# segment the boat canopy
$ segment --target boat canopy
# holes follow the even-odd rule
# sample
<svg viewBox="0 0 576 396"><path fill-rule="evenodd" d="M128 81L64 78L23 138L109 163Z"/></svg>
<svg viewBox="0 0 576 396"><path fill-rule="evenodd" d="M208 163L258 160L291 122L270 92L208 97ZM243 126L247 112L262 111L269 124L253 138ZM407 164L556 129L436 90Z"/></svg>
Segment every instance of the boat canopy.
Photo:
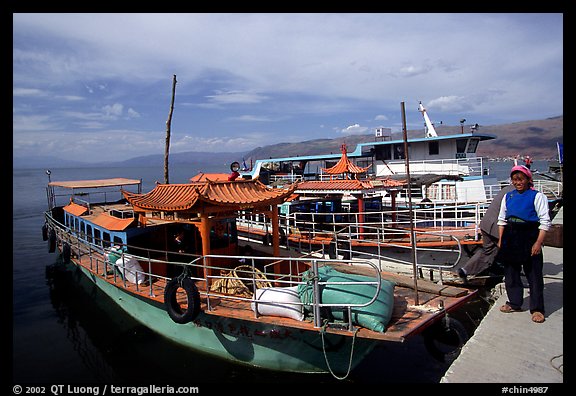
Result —
<svg viewBox="0 0 576 396"><path fill-rule="evenodd" d="M47 183L49 186L67 188L73 189L82 188L94 188L111 187L132 185L136 185L141 184L141 180L136 179L118 178L111 178L109 179L86 180L72 181L55 181Z"/></svg>
<svg viewBox="0 0 576 396"><path fill-rule="evenodd" d="M150 192L143 194L138 194L122 191L124 196L130 204L132 204L135 210L178 211L194 211L195 206L202 204L203 206L207 205L235 208L245 208L269 205L275 205L283 202L293 193L297 185L296 183L287 188L277 189L268 188L258 180L240 180L233 181L209 181L185 184L159 184Z"/></svg>

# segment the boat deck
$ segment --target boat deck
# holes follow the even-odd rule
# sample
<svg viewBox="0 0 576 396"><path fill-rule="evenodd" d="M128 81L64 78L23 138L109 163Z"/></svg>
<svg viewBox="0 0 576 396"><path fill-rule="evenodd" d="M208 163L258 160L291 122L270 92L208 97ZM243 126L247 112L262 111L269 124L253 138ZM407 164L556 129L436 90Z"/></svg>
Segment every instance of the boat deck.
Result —
<svg viewBox="0 0 576 396"><path fill-rule="evenodd" d="M475 227L430 227L426 228L415 228L417 242L417 247L454 247L459 245L478 246L482 246L482 241L474 238L475 231ZM411 243L409 235L409 230L402 230L405 236L397 236L385 237L378 240L366 236L362 239L357 239L347 240L345 236L339 235L339 241L348 241L354 247L395 247L399 246L410 247ZM287 237L289 243L300 245L318 247L327 247L334 239L333 233L312 233L304 231L291 232ZM264 237L267 233L264 229L252 228L238 225L237 228L239 233L246 235L255 235L259 237Z"/></svg>
<svg viewBox="0 0 576 396"><path fill-rule="evenodd" d="M426 328L441 319L448 312L452 311L471 299L476 292L471 290L454 286L444 286L422 279L418 279L418 305L416 305L416 294L414 290L414 281L411 277L390 273L382 272L381 277L396 282L394 293L394 307L392 317L385 332L381 333L361 328L356 333L357 337L396 342L402 342L411 336L418 334ZM272 316L256 316L250 305L251 300L237 300L225 295L217 296L214 292L210 292L210 311L208 309L205 282L196 282L201 296L201 309L206 314L283 326L301 330L318 331L311 319L299 321L288 318ZM72 256L72 261L84 267L94 275L108 282L144 298L164 304L164 289L166 285L166 279L158 277L150 284L137 284L125 281L111 270L104 274L104 261L100 259L97 273L94 256L90 259L87 255L79 258ZM334 266L338 271L369 275L372 270L346 264ZM354 332L340 326L327 326L325 332L353 336ZM186 296L183 291L179 291L177 297L179 303L185 308Z"/></svg>

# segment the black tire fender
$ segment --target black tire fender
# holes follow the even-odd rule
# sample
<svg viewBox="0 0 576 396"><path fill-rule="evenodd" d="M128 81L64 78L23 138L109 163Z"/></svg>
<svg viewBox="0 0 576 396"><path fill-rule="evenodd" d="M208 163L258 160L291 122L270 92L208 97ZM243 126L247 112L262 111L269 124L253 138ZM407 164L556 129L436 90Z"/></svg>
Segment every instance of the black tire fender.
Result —
<svg viewBox="0 0 576 396"><path fill-rule="evenodd" d="M189 278L174 278L168 282L165 288L164 297L165 306L168 314L173 321L180 324L185 324L194 320L200 314L200 297L199 292L193 280ZM177 300L177 292L181 288L186 292L187 307L184 311Z"/></svg>
<svg viewBox="0 0 576 396"><path fill-rule="evenodd" d="M42 235L43 241L47 241L48 239L48 228L47 224L44 224L42 227Z"/></svg>
<svg viewBox="0 0 576 396"><path fill-rule="evenodd" d="M68 264L70 262L71 254L71 250L70 246L68 242L64 242L62 246L62 260L64 264Z"/></svg>
<svg viewBox="0 0 576 396"><path fill-rule="evenodd" d="M48 251L49 253L53 253L56 249L56 233L54 229L52 228L51 228L48 233Z"/></svg>
<svg viewBox="0 0 576 396"><path fill-rule="evenodd" d="M424 344L429 353L438 361L446 363L451 363L457 358L464 344L468 341L469 337L468 331L460 321L452 317L444 316L441 321L424 330L423 334Z"/></svg>

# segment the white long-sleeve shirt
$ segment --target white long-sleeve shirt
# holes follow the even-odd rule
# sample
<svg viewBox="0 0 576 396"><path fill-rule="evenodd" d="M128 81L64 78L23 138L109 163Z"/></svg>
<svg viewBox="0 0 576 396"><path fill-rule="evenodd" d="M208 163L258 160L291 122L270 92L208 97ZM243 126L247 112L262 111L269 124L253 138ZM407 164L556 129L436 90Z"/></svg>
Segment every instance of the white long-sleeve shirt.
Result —
<svg viewBox="0 0 576 396"><path fill-rule="evenodd" d="M547 231L551 228L551 222L549 214L548 204L548 200L544 193L538 191L535 196L534 201L534 206L538 216L540 224L539 229ZM504 226L507 224L506 217L507 212L506 201L506 194L503 198L500 206L500 210L498 218L498 226Z"/></svg>

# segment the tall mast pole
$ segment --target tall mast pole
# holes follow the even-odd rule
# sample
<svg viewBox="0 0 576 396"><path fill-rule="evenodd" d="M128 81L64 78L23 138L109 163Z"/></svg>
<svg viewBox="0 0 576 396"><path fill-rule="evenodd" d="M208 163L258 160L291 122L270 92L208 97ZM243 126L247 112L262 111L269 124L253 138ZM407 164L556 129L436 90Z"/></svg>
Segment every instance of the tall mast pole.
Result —
<svg viewBox="0 0 576 396"><path fill-rule="evenodd" d="M170 108L168 118L166 122L166 136L165 145L164 168L164 183L169 185L169 169L168 165L170 140L171 128L171 124L172 116L174 108L175 94L175 90L177 81L176 79L176 75L173 75L172 95Z"/></svg>
<svg viewBox="0 0 576 396"><path fill-rule="evenodd" d="M410 170L409 165L409 155L407 137L405 103L401 101L402 127L404 144L405 162L405 169L407 177L408 198L409 212L410 234L411 246L413 265L414 286L415 294L415 305L419 305L418 286L417 280L418 276L417 264L416 243L414 228L412 203Z"/></svg>

